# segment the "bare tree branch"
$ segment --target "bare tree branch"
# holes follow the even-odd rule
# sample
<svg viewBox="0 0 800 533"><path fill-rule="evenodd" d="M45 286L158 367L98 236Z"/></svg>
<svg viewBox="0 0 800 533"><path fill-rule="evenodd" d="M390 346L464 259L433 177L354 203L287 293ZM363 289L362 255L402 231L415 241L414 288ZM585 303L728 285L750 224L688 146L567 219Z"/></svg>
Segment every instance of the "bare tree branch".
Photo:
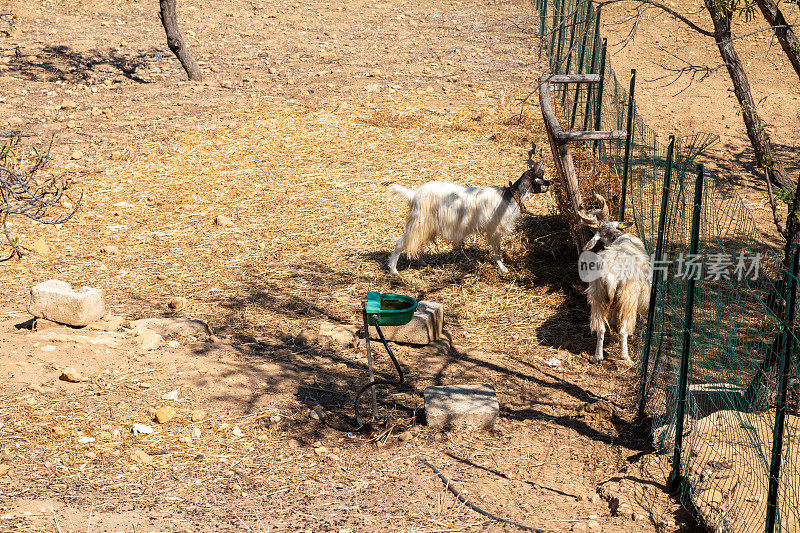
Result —
<svg viewBox="0 0 800 533"><path fill-rule="evenodd" d="M680 13L665 5L651 0L635 0L637 3L649 5L658 8L671 16L687 25L692 29L706 36L713 37L714 35L713 31L706 30L696 24ZM621 2L630 1L628 0L606 0L598 2L598 6L602 6Z"/></svg>

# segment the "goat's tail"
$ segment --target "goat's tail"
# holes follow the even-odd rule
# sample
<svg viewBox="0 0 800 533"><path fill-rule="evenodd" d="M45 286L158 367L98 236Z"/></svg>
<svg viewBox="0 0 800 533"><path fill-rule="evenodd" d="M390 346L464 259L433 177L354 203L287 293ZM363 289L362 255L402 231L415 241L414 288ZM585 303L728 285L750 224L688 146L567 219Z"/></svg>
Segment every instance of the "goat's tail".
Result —
<svg viewBox="0 0 800 533"><path fill-rule="evenodd" d="M390 196L403 198L406 202L410 204L413 198L414 194L412 190L402 186L398 184L393 184L388 187Z"/></svg>

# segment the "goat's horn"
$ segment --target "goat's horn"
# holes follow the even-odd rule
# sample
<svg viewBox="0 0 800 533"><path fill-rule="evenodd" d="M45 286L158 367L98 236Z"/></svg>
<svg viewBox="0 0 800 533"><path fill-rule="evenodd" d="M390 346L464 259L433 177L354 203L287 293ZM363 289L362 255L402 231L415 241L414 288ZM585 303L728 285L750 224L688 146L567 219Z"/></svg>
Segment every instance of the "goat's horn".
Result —
<svg viewBox="0 0 800 533"><path fill-rule="evenodd" d="M595 198L602 203L602 207L598 219L600 221L609 221L610 217L609 208L608 208L606 199L598 193L595 193Z"/></svg>
<svg viewBox="0 0 800 533"><path fill-rule="evenodd" d="M581 207L577 213L578 215L583 221L587 226L595 228L598 226L599 222L597 215L590 214L586 212L585 208Z"/></svg>

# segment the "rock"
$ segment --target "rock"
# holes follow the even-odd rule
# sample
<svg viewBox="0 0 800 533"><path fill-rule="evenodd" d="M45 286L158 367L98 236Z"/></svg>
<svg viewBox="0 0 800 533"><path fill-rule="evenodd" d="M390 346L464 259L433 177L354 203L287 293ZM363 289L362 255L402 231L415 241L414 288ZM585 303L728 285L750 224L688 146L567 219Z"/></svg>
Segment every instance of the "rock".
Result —
<svg viewBox="0 0 800 533"><path fill-rule="evenodd" d="M119 247L115 245L106 245L100 248L100 252L104 254L111 255L118 254L120 251Z"/></svg>
<svg viewBox="0 0 800 533"><path fill-rule="evenodd" d="M234 226L234 223L232 219L224 215L217 215L214 220L214 224L219 226L226 227Z"/></svg>
<svg viewBox="0 0 800 533"><path fill-rule="evenodd" d="M168 422L174 418L176 413L174 408L168 406L156 409L155 413L155 417L156 421L160 424L164 424Z"/></svg>
<svg viewBox="0 0 800 533"><path fill-rule="evenodd" d="M322 446L318 446L314 448L314 452L316 455L323 456L328 454L328 450L326 447Z"/></svg>
<svg viewBox="0 0 800 533"><path fill-rule="evenodd" d="M318 334L310 330L302 330L295 338L295 343L301 345L309 346L315 344L318 339Z"/></svg>
<svg viewBox="0 0 800 533"><path fill-rule="evenodd" d="M412 432L408 430L406 430L398 435L398 440L402 442L407 442L411 440L412 440L413 436Z"/></svg>
<svg viewBox="0 0 800 533"><path fill-rule="evenodd" d="M269 75L270 74L275 74L277 73L277 69L274 67L269 67L267 71Z"/></svg>
<svg viewBox="0 0 800 533"><path fill-rule="evenodd" d="M205 419L207 415L205 411L201 410L197 409L199 410L193 410L191 413L190 417L192 422L199 422L205 420Z"/></svg>
<svg viewBox="0 0 800 533"><path fill-rule="evenodd" d="M183 436L179 438L179 441L187 445L191 445L193 443L193 439L189 436Z"/></svg>
<svg viewBox="0 0 800 533"><path fill-rule="evenodd" d="M446 427L460 425L468 425L486 428L493 428L499 413L499 405L494 389L489 385L450 385L448 386L429 386L424 391L424 399L427 424L433 427Z"/></svg>
<svg viewBox="0 0 800 533"><path fill-rule="evenodd" d="M160 399L165 400L178 401L178 398L179 392L177 389L162 395Z"/></svg>
<svg viewBox="0 0 800 533"><path fill-rule="evenodd" d="M51 430L57 436L62 437L66 435L66 431L62 426L58 425L57 426L53 426Z"/></svg>
<svg viewBox="0 0 800 533"><path fill-rule="evenodd" d="M357 333L358 329L356 326L337 324L328 322L324 322L319 326L318 337L318 341L322 344L333 344L342 347L350 347L354 346L357 340Z"/></svg>
<svg viewBox="0 0 800 533"><path fill-rule="evenodd" d="M202 431L197 427L193 427L191 431L191 434L192 438L197 439L201 437L202 433Z"/></svg>
<svg viewBox="0 0 800 533"><path fill-rule="evenodd" d="M172 335L185 336L213 335L211 328L205 322L196 319L178 318L148 318L131 322L131 326L135 329L144 328L152 330L165 337Z"/></svg>
<svg viewBox="0 0 800 533"><path fill-rule="evenodd" d="M10 475L11 467L10 465L4 464L0 464L0 476L3 476Z"/></svg>
<svg viewBox="0 0 800 533"><path fill-rule="evenodd" d="M36 239L26 247L32 252L39 255L45 255L49 254L51 250L49 245L44 241L40 239Z"/></svg>
<svg viewBox="0 0 800 533"><path fill-rule="evenodd" d="M404 325L394 326L381 326L381 330L387 340L394 342L421 345L426 345L439 340L442 335L444 313L442 304L428 301L420 301L416 310L410 322ZM370 326L370 338L378 341L379 337L374 326Z"/></svg>
<svg viewBox="0 0 800 533"><path fill-rule="evenodd" d="M270 424L271 423L276 424L281 422L282 418L280 415L273 415L269 417Z"/></svg>
<svg viewBox="0 0 800 533"><path fill-rule="evenodd" d="M29 313L35 317L73 326L85 326L105 316L107 312L104 290L84 286L78 291L73 290L69 283L53 279L39 284L32 287L29 301L27 307Z"/></svg>
<svg viewBox="0 0 800 533"><path fill-rule="evenodd" d="M381 84L377 83L371 83L373 84L369 84L364 87L364 91L370 93L377 93L381 91L383 87Z"/></svg>
<svg viewBox="0 0 800 533"><path fill-rule="evenodd" d="M239 438L243 437L244 433L241 428L237 425L235 425L231 432L234 437Z"/></svg>
<svg viewBox="0 0 800 533"><path fill-rule="evenodd" d="M90 443L95 442L95 438L90 436L80 436L76 439L79 444L86 444Z"/></svg>
<svg viewBox="0 0 800 533"><path fill-rule="evenodd" d="M589 531L601 531L601 527L600 523L596 520L589 520L586 524Z"/></svg>
<svg viewBox="0 0 800 533"><path fill-rule="evenodd" d="M575 532L583 532L587 531L588 528L586 523L582 522L577 522L573 525L571 530Z"/></svg>
<svg viewBox="0 0 800 533"><path fill-rule="evenodd" d="M84 155L82 151L80 150L74 150L70 155L70 159L73 160L78 160L82 159Z"/></svg>
<svg viewBox="0 0 800 533"><path fill-rule="evenodd" d="M100 108L96 107L92 107L90 113L93 116L98 116L102 114L103 114L103 112Z"/></svg>
<svg viewBox="0 0 800 533"><path fill-rule="evenodd" d="M309 412L309 417L314 420L321 420L324 418L325 414L323 410L319 409L314 409Z"/></svg>
<svg viewBox="0 0 800 533"><path fill-rule="evenodd" d="M120 329L125 321L123 317L109 313L109 314L98 320L87 325L85 329L109 332L114 332Z"/></svg>
<svg viewBox="0 0 800 533"><path fill-rule="evenodd" d="M561 366L561 360L555 357L552 357L544 361L544 364L551 367L555 368Z"/></svg>
<svg viewBox="0 0 800 533"><path fill-rule="evenodd" d="M635 521L644 521L648 518L645 515L637 512L632 513L632 519Z"/></svg>
<svg viewBox="0 0 800 533"><path fill-rule="evenodd" d="M78 371L70 367L66 367L62 372L59 378L60 380L69 382L76 383L84 381L85 377Z"/></svg>
<svg viewBox="0 0 800 533"><path fill-rule="evenodd" d="M137 448L131 450L129 457L135 463L144 465L151 464L154 458L142 450Z"/></svg>
<svg viewBox="0 0 800 533"><path fill-rule="evenodd" d="M188 299L184 297L174 297L169 300L167 305L170 310L176 311L180 311L188 306Z"/></svg>
<svg viewBox="0 0 800 533"><path fill-rule="evenodd" d="M74 100L64 99L60 105L60 109L65 110L72 110L77 108L77 104Z"/></svg>
<svg viewBox="0 0 800 533"><path fill-rule="evenodd" d="M118 150L112 150L110 154L110 158L114 160L118 160L122 159L123 155L122 151Z"/></svg>
<svg viewBox="0 0 800 533"><path fill-rule="evenodd" d="M163 340L162 336L154 331L147 328L142 328L138 330L137 336L140 349L145 351L150 350L158 346Z"/></svg>

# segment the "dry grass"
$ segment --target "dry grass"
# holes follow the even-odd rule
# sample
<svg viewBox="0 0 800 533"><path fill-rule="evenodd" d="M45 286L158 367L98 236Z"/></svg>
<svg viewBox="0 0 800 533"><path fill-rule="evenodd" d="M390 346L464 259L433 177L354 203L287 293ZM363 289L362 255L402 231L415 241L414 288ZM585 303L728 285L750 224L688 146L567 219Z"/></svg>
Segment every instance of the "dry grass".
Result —
<svg viewBox="0 0 800 533"><path fill-rule="evenodd" d="M536 282L528 267L537 260L524 245L525 233L507 239L504 249L514 270L513 278L500 281L483 240L467 243L467 258L449 253L449 245L426 257L428 267L411 266L398 282L385 275L385 257L402 230L406 207L385 198L385 184L394 180L411 187L436 178L467 184L503 184L522 173L526 153L518 147L520 137L533 138L543 146L542 132L530 120L512 120L487 103L440 108L423 94L381 101L374 109L341 107L327 109L261 104L228 126L167 133L159 138L130 139L124 146L124 158L95 162L85 184L87 192L83 211L75 221L57 230L34 229L33 234L46 240L55 251L47 258L34 256L6 265L2 288L19 303L29 284L51 276L106 288L118 313L125 315L161 314L168 299L175 295L187 296L192 304L186 313L221 324L265 332L287 332L319 319L355 321L357 305L366 290L397 290L445 302L458 343L496 349L494 337L511 332L514 340L502 349L523 353L535 344L531 333L561 301ZM548 195L531 199L534 218L553 212ZM233 218L234 227L214 226L214 217L220 214ZM557 223L540 246L561 240ZM100 252L104 245L118 245L121 253L109 255ZM536 224L534 237L544 229Z"/></svg>

